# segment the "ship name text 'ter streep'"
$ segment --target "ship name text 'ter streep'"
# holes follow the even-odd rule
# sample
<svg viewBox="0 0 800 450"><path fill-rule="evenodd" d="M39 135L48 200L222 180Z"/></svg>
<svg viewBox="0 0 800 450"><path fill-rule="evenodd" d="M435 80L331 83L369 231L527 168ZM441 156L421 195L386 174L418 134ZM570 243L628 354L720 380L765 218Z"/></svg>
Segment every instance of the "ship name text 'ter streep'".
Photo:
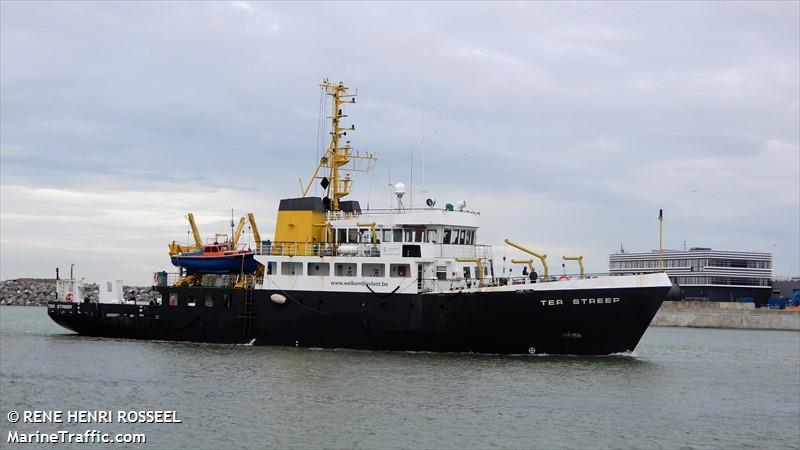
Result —
<svg viewBox="0 0 800 450"><path fill-rule="evenodd" d="M611 304L620 302L620 298L616 297L608 297L604 298L575 298L571 300L571 304L575 305L598 304ZM547 299L545 300L539 300L542 306L559 306L565 304L564 300L560 299Z"/></svg>

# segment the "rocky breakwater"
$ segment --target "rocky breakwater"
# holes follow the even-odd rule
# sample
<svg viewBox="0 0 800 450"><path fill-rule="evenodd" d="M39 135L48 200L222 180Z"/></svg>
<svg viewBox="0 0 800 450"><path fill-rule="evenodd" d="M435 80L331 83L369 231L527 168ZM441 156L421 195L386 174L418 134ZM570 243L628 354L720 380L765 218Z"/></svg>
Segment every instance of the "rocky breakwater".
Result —
<svg viewBox="0 0 800 450"><path fill-rule="evenodd" d="M0 305L46 306L47 302L56 299L56 279L37 279L25 278L19 279L2 281L0 288ZM157 298L158 294L147 287L124 286L124 299L147 303ZM94 283L84 283L84 296L95 303L98 299L98 285ZM76 299L77 302L83 299Z"/></svg>

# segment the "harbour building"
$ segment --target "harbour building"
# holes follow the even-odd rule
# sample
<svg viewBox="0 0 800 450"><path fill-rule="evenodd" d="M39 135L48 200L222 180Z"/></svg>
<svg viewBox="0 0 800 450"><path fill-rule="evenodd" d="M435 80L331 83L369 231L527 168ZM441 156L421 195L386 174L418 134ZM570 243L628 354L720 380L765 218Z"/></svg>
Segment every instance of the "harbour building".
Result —
<svg viewBox="0 0 800 450"><path fill-rule="evenodd" d="M687 250L663 250L661 258L658 249L649 252L631 253L623 251L609 255L609 270L612 275L627 275L660 272L663 258L663 269L672 281L680 286L683 299L698 301L745 301L751 297L757 306L765 304L770 296L772 284L772 254L760 252L724 251L700 247L694 247Z"/></svg>

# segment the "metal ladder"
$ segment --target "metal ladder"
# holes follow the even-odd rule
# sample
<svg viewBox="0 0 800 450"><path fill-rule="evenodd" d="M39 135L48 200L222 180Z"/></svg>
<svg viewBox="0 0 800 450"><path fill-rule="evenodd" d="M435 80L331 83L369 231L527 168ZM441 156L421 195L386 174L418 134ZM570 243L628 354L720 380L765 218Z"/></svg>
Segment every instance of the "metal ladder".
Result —
<svg viewBox="0 0 800 450"><path fill-rule="evenodd" d="M254 288L245 288L245 294L243 308L243 315L241 316L243 320L243 336L246 340L252 337L252 331L254 315L253 316L254 300Z"/></svg>

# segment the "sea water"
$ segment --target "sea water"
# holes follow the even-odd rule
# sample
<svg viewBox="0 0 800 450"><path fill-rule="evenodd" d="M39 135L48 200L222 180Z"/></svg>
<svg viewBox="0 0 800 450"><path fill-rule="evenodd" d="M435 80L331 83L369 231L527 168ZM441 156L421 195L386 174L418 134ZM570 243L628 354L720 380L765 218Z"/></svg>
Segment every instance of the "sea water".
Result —
<svg viewBox="0 0 800 450"><path fill-rule="evenodd" d="M8 443L9 433L36 435L61 432L84 436L94 433L145 435L145 444L67 444L77 448L286 448L758 448L800 448L800 332L650 328L633 354L598 357L412 353L197 344L79 337L50 321L45 308L2 306L0 316L0 448L42 448L38 445ZM21 414L32 411L71 413L108 411L112 421L43 423L8 420L11 411ZM170 416L179 422L117 421L118 413L136 417Z"/></svg>

